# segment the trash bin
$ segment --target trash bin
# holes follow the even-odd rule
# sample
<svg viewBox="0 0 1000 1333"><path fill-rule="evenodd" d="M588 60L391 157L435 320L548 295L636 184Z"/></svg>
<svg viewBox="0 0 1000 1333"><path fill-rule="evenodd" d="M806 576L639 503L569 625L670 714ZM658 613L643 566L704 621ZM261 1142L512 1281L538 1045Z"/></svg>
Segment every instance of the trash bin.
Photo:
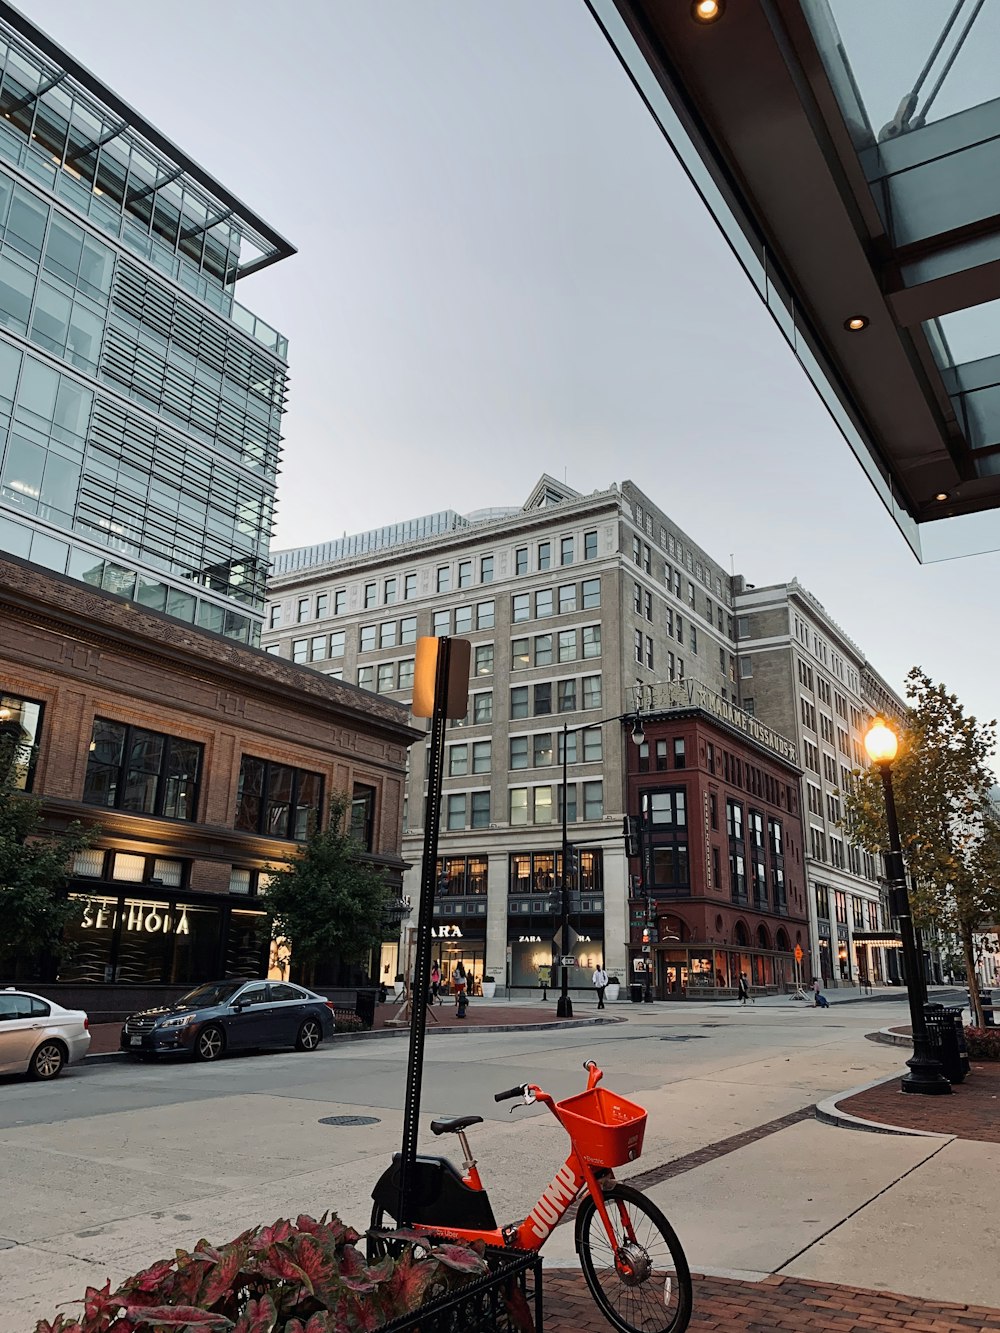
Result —
<svg viewBox="0 0 1000 1333"><path fill-rule="evenodd" d="M643 999L643 994L644 988L643 983L635 982L630 983L630 998L632 1003L641 1003Z"/></svg>
<svg viewBox="0 0 1000 1333"><path fill-rule="evenodd" d="M961 1010L947 1009L941 1004L925 1004L923 1009L930 1053L941 1063L943 1073L951 1084L961 1083L968 1072L968 1058L966 1053L964 1067L960 1049L961 1020ZM964 1033L961 1040L964 1046Z"/></svg>

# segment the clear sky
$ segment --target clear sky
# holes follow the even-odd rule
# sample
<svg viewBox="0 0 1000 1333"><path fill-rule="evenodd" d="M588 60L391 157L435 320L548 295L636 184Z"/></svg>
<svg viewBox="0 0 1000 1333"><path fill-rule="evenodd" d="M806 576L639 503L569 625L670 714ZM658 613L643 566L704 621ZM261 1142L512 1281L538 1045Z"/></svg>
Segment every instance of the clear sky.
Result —
<svg viewBox="0 0 1000 1333"><path fill-rule="evenodd" d="M710 553L758 585L798 576L897 689L913 663L947 684L980 719L997 714L998 554L919 566L659 135L581 0L200 0L19 0L24 11L298 246L298 255L241 284L240 300L290 337L291 382L275 548L310 543L440 509L521 503L544 470L585 492L631 477ZM907 17L921 11L927 31L898 75L902 97L931 44L940 0L905 0ZM893 113L895 74L882 100Z"/></svg>

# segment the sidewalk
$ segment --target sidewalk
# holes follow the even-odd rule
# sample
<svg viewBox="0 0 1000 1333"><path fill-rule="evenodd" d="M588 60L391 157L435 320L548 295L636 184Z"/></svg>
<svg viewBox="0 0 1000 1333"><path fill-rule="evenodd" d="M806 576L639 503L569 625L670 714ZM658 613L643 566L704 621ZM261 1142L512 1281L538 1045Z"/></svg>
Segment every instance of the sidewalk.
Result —
<svg viewBox="0 0 1000 1333"><path fill-rule="evenodd" d="M923 1333L970 1333L1000 1330L1000 1311L985 1307L920 1300L881 1291L774 1276L755 1283L694 1274L694 1309L689 1329L727 1333L830 1333L834 1329L847 1333ZM542 1272L545 1297L545 1333L570 1333L605 1327L581 1274L572 1270L551 1270L546 1266Z"/></svg>

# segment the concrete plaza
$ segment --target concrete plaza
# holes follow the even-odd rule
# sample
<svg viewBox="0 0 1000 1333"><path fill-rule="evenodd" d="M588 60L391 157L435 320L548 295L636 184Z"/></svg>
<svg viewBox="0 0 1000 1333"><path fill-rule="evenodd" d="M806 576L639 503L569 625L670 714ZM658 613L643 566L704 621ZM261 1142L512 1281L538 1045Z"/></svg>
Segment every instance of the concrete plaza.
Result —
<svg viewBox="0 0 1000 1333"><path fill-rule="evenodd" d="M431 1033L426 1047L424 1114L477 1113L486 1120L472 1132L474 1147L500 1220L522 1217L565 1154L563 1131L546 1112L495 1105L492 1093L522 1080L537 1081L559 1097L580 1090L587 1056L603 1065L606 1084L646 1105L649 1119L643 1158L617 1174L636 1177L673 1221L696 1272L755 1282L776 1273L789 1280L842 1283L938 1301L1000 1307L1000 1274L991 1260L996 1208L988 1182L999 1178L1000 1145L951 1138L901 1137L850 1131L813 1120L813 1104L899 1069L907 1052L865 1041L864 1033L905 1017L904 1005L870 1001L818 1011L800 1004L615 1006L621 1024L540 1031ZM407 1043L402 1037L330 1045L314 1054L280 1053L229 1059L212 1066L99 1062L72 1070L51 1086L0 1080L0 1332L17 1333L108 1276L114 1281L200 1237L224 1241L254 1223L331 1209L362 1230L368 1221L370 1187L399 1141ZM575 1264L571 1232L565 1226L554 1233L544 1251L547 1268ZM319 1123L332 1115L372 1116L378 1123L337 1127ZM421 1148L433 1152L438 1142L425 1130Z"/></svg>

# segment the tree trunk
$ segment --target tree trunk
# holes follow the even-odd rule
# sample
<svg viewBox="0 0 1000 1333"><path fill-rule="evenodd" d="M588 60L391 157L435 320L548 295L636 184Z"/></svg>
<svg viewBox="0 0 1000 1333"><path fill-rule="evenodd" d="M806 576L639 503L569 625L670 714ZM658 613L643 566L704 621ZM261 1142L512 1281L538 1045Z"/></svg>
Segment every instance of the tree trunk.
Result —
<svg viewBox="0 0 1000 1333"><path fill-rule="evenodd" d="M978 1028L984 1027L984 1019L981 1000L975 970L972 928L963 921L960 925L960 935L961 939L970 999L971 1025Z"/></svg>

